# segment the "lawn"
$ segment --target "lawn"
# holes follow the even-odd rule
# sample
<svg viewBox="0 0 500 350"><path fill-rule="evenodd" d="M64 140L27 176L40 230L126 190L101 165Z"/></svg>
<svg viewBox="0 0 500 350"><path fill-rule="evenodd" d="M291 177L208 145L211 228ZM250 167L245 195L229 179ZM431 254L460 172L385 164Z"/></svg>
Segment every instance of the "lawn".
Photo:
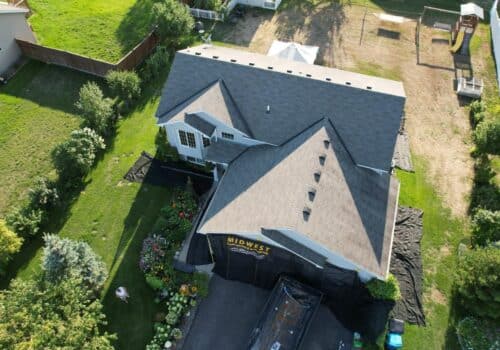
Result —
<svg viewBox="0 0 500 350"><path fill-rule="evenodd" d="M88 80L89 76L69 70L46 65L35 62L30 62L10 81L8 85L0 88L0 184L0 217L4 215L10 207L17 205L26 197L27 190L32 184L35 177L51 173L53 169L50 160L50 152L56 144L67 138L72 129L77 128L81 121L76 114L74 103L81 85Z"/></svg>
<svg viewBox="0 0 500 350"><path fill-rule="evenodd" d="M69 51L105 61L116 62L127 52L140 42L143 37L151 30L151 24L150 17L153 0L49 0L30 0L30 6L35 14L29 19L38 40L42 45Z"/></svg>
<svg viewBox="0 0 500 350"><path fill-rule="evenodd" d="M410 206L422 209L424 213L423 222L423 236L421 245L424 273L424 307L427 323L427 327L407 326L405 334L405 348L412 349L458 349L454 327L456 320L456 310L452 294L452 290L458 246L461 241L466 241L467 237L466 229L467 223L452 216L449 209L443 207L441 200L426 178L426 166L424 160L413 156L415 173L409 173L398 170L397 175L401 183L400 197L399 201L400 205Z"/></svg>

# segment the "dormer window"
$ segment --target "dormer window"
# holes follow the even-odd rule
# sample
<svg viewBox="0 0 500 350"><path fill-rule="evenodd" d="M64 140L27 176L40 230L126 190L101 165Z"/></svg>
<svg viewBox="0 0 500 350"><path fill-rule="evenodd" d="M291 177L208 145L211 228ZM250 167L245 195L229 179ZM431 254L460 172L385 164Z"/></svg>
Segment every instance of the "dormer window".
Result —
<svg viewBox="0 0 500 350"><path fill-rule="evenodd" d="M222 138L230 140L234 140L234 135L229 133L223 132L221 134Z"/></svg>

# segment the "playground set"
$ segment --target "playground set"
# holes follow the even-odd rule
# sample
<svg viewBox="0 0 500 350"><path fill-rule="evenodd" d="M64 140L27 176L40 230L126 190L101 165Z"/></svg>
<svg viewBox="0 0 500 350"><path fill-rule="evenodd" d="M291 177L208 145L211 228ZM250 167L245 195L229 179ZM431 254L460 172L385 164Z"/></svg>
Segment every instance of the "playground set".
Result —
<svg viewBox="0 0 500 350"><path fill-rule="evenodd" d="M483 85L482 80L472 76L472 71L470 61L470 44L478 24L480 20L484 19L484 12L482 8L473 3L461 4L460 12L433 7L425 6L417 24L416 38L417 56L417 61L419 61L420 55L420 33L422 25L430 26L435 29L449 33L449 50L453 57L456 68L462 68L462 76L457 77L457 86L456 91L458 95L474 98L480 98L483 90ZM468 69L470 72L469 76L463 76L463 69Z"/></svg>

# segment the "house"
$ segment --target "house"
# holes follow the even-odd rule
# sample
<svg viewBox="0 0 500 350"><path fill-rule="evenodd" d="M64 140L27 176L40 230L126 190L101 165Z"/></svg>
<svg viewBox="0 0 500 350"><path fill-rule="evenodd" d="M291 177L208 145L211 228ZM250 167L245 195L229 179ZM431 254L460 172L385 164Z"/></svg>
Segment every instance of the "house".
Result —
<svg viewBox="0 0 500 350"><path fill-rule="evenodd" d="M258 7L266 9L276 10L280 4L282 0L232 0L228 2L227 9L231 10L237 5L241 4L242 5L254 7Z"/></svg>
<svg viewBox="0 0 500 350"><path fill-rule="evenodd" d="M12 6L0 1L0 75L4 74L21 56L21 51L15 41L16 38L32 42L36 41L33 33L27 22L26 17L28 10L24 8Z"/></svg>
<svg viewBox="0 0 500 350"><path fill-rule="evenodd" d="M325 67L221 47L199 46L177 52L157 113L158 124L166 128L169 141L184 159L197 163L213 163L217 187L196 229L197 234L206 235L215 264L215 271L224 277L243 281L270 288L280 275L285 273L316 286L332 284L339 278L366 281L374 278L385 279L388 274L400 183L390 174L394 149L404 110L405 95L402 83Z"/></svg>

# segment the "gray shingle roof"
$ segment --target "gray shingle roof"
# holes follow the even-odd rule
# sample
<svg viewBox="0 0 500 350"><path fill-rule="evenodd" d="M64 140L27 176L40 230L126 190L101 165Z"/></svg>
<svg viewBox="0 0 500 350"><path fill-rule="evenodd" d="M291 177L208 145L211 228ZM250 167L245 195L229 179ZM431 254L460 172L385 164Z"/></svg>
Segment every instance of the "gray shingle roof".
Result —
<svg viewBox="0 0 500 350"><path fill-rule="evenodd" d="M212 161L218 163L224 163L228 164L232 161L246 149L249 147L247 146L233 142L224 140L219 138L217 141L211 143L211 145L207 148L205 158L208 161Z"/></svg>
<svg viewBox="0 0 500 350"><path fill-rule="evenodd" d="M386 170L390 167L405 102L405 94L401 83L320 66L305 64L257 54L220 47L197 47L180 51L176 55L157 113L161 123L179 117L181 109L196 112L197 108L224 120L229 120L233 126L259 140L279 145L320 118L326 117L331 119L358 164ZM205 93L218 97L202 98ZM265 112L269 104L271 113Z"/></svg>
<svg viewBox="0 0 500 350"><path fill-rule="evenodd" d="M330 121L323 118L281 146L261 145L249 148L232 162L225 173L198 229L202 233L257 233L264 229L288 229L303 235L332 252L381 277L385 277L388 270L390 249L399 184L389 173L380 173L356 165ZM308 219L303 215L304 209L310 211ZM320 173L319 179L314 178L315 173ZM319 160L324 156L324 162Z"/></svg>
<svg viewBox="0 0 500 350"><path fill-rule="evenodd" d="M217 127L213 124L207 121L195 113L191 113L193 114L186 114L184 118L185 122L193 127L197 129L206 135L210 137L213 133L216 128Z"/></svg>

